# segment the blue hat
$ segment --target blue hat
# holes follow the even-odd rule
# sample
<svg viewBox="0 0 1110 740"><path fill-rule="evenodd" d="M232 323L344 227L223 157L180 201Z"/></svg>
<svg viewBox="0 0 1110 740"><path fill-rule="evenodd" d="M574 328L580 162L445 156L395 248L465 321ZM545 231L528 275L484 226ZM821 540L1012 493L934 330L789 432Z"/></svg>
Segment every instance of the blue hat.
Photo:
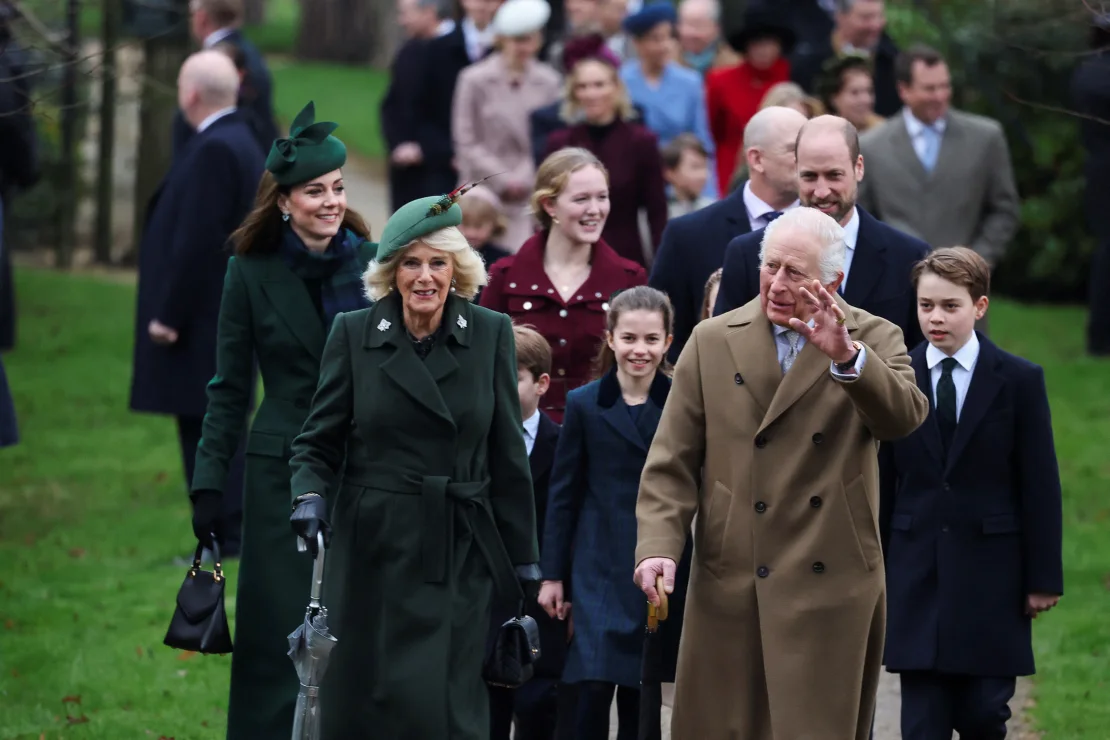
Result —
<svg viewBox="0 0 1110 740"><path fill-rule="evenodd" d="M673 5L669 2L655 2L644 6L639 12L627 16L623 22L623 29L634 37L638 38L647 34L658 25L665 22L673 24L677 22L677 15Z"/></svg>

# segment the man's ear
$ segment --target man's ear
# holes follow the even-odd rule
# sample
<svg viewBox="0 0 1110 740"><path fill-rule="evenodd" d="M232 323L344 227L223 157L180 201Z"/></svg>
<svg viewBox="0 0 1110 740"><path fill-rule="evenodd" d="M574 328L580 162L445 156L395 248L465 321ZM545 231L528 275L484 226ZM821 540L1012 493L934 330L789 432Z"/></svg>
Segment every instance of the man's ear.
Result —
<svg viewBox="0 0 1110 740"><path fill-rule="evenodd" d="M537 381L537 391L538 395L543 396L549 390L551 377L546 373L542 373Z"/></svg>

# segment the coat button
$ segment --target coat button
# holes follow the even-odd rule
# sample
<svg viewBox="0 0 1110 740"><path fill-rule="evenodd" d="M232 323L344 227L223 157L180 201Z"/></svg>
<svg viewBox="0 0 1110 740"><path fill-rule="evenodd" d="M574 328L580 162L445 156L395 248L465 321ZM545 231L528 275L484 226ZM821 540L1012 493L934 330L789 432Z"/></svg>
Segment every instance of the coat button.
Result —
<svg viewBox="0 0 1110 740"><path fill-rule="evenodd" d="M823 442L823 434L819 432L813 435L812 438L813 443L819 445Z"/></svg>
<svg viewBox="0 0 1110 740"><path fill-rule="evenodd" d="M557 374L560 376L565 376L566 372L565 369L561 368L557 370Z"/></svg>
<svg viewBox="0 0 1110 740"><path fill-rule="evenodd" d="M604 302L602 305L602 310L607 312L608 311L610 306L608 302Z"/></svg>
<svg viewBox="0 0 1110 740"><path fill-rule="evenodd" d="M812 496L809 502L812 508L818 508L822 505L822 501L821 497L817 496Z"/></svg>
<svg viewBox="0 0 1110 740"><path fill-rule="evenodd" d="M765 447L767 443L767 439L763 435L759 435L755 440L756 447L761 449Z"/></svg>
<svg viewBox="0 0 1110 740"><path fill-rule="evenodd" d="M825 571L825 566L822 562L818 561L812 565L813 572L820 574Z"/></svg>
<svg viewBox="0 0 1110 740"><path fill-rule="evenodd" d="M550 288L546 290L548 294L552 294L554 293L554 289Z"/></svg>
<svg viewBox="0 0 1110 740"><path fill-rule="evenodd" d="M559 345L562 346L566 346L568 341L564 338L560 338L559 341Z"/></svg>
<svg viewBox="0 0 1110 740"><path fill-rule="evenodd" d="M533 305L530 301L526 301L523 305L524 310L529 310L531 309Z"/></svg>
<svg viewBox="0 0 1110 740"><path fill-rule="evenodd" d="M600 298L602 297L602 293L600 292L596 292L595 295L596 298Z"/></svg>
<svg viewBox="0 0 1110 740"><path fill-rule="evenodd" d="M514 282L511 282L509 285L510 288L516 288L517 286L518 285Z"/></svg>
<svg viewBox="0 0 1110 740"><path fill-rule="evenodd" d="M759 501L754 506L756 512L760 513L764 513L767 508L765 502Z"/></svg>
<svg viewBox="0 0 1110 740"><path fill-rule="evenodd" d="M949 532L949 527L947 524L943 524L945 525L942 525L941 530L944 534Z"/></svg>
<svg viewBox="0 0 1110 740"><path fill-rule="evenodd" d="M582 295L578 295L575 299L580 301L583 300L583 296Z"/></svg>
<svg viewBox="0 0 1110 740"><path fill-rule="evenodd" d="M534 283L531 287L531 290L537 290L539 286L535 284Z"/></svg>
<svg viewBox="0 0 1110 740"><path fill-rule="evenodd" d="M566 309L561 309L559 312L559 316L564 318L567 317L568 313Z"/></svg>
<svg viewBox="0 0 1110 740"><path fill-rule="evenodd" d="M769 569L765 566L760 566L757 570L757 575L761 578L766 578L769 574Z"/></svg>
<svg viewBox="0 0 1110 740"><path fill-rule="evenodd" d="M951 488L950 484L946 481L942 483L942 487L944 491L949 491L952 489Z"/></svg>
<svg viewBox="0 0 1110 740"><path fill-rule="evenodd" d="M742 385L744 381L740 373L736 373L734 377L734 382L738 385Z"/></svg>

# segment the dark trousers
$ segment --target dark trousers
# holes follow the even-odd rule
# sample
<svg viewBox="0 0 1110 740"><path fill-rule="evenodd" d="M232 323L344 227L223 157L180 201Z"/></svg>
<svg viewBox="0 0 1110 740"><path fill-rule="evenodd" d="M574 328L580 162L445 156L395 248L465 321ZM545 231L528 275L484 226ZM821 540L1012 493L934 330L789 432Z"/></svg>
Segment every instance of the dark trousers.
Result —
<svg viewBox="0 0 1110 740"><path fill-rule="evenodd" d="M556 740L556 728L558 717L558 687L556 681L548 679L533 679L527 685L516 690L499 687L489 687L491 740L545 740ZM514 719L516 723L515 734L511 733Z"/></svg>
<svg viewBox="0 0 1110 740"><path fill-rule="evenodd" d="M245 434L244 439L229 465L228 477L223 494L221 520L223 532L223 540L221 547L223 557L238 556L241 545L243 485L245 461ZM193 417L177 416L178 435L183 459L187 489L191 491L197 448L202 436L203 417Z"/></svg>
<svg viewBox="0 0 1110 740"><path fill-rule="evenodd" d="M1006 722L1012 717L1008 704L1015 691L1016 679L1012 677L987 677L946 674L929 671L917 671L901 673L901 729L903 740L951 740L953 731L958 732L960 740L1003 740L1007 733Z"/></svg>
<svg viewBox="0 0 1110 740"><path fill-rule="evenodd" d="M610 719L614 693L616 692L618 716L618 729L617 740L638 740L639 702L640 694L638 689L604 682L589 681L578 684L577 701L577 728L576 739L581 740L608 740L610 733Z"/></svg>
<svg viewBox="0 0 1110 740"><path fill-rule="evenodd" d="M1091 262L1089 282L1087 340L1088 352L1093 355L1110 355L1110 234L1102 238L1101 243L1097 244Z"/></svg>

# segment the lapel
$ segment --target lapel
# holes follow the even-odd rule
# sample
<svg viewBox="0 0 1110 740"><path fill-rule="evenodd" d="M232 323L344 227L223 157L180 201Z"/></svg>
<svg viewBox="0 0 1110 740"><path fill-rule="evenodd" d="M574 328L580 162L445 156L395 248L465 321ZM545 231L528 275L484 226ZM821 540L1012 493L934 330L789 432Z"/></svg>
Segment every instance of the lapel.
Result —
<svg viewBox="0 0 1110 740"><path fill-rule="evenodd" d="M540 417L537 435L529 460L530 468L533 482L539 480L551 469L554 459L558 429L554 422L540 410Z"/></svg>
<svg viewBox="0 0 1110 740"><path fill-rule="evenodd" d="M946 464L946 473L950 471L966 446L970 438L992 404L1004 381L1003 376L996 371L998 356L997 348L982 335L977 332L980 345L980 351L954 435Z"/></svg>
<svg viewBox="0 0 1110 740"><path fill-rule="evenodd" d="M646 454L656 429L669 391L670 381L663 373L657 371L649 391L649 397L640 413L638 422L634 423L626 403L624 401L614 367L601 378L599 386L597 403L601 410L600 414L603 420L623 437Z"/></svg>
<svg viewBox="0 0 1110 740"><path fill-rule="evenodd" d="M288 268L278 253L264 256L261 285L263 292L271 303L275 312L293 335L299 340L318 362L320 360L326 337L324 326L301 279Z"/></svg>
<svg viewBox="0 0 1110 740"><path fill-rule="evenodd" d="M881 277L885 266L884 254L886 250L886 244L876 238L877 221L857 206L860 222L847 288L844 295L845 300L852 306L862 307L867 301Z"/></svg>
<svg viewBox="0 0 1110 740"><path fill-rule="evenodd" d="M748 215L743 199L743 193L747 180L738 185L736 189L727 196L725 206L725 220L735 229L730 229L722 244L721 251L723 255L728 242L734 237L751 231Z"/></svg>
<svg viewBox="0 0 1110 740"><path fill-rule="evenodd" d="M781 380L760 426L760 432L769 426L791 407L817 382L830 374L830 359L810 342L806 342L790 370L785 376L781 375L770 324L764 317L766 337L770 343L770 358ZM834 298L846 315L846 327L850 335L856 333L859 328L853 311L841 296L834 294Z"/></svg>
<svg viewBox="0 0 1110 740"><path fill-rule="evenodd" d="M759 301L755 300L736 310L727 325L736 329L725 334L726 342L741 380L765 415L770 407L782 378L770 322L766 318L762 311Z"/></svg>
<svg viewBox="0 0 1110 740"><path fill-rule="evenodd" d="M915 351L911 353L911 365L914 369L917 386L929 401L930 412L926 420L919 429L923 442L935 461L942 463L946 461L936 415L935 401L930 371L927 365L926 352L928 342L918 346Z"/></svg>
<svg viewBox="0 0 1110 740"><path fill-rule="evenodd" d="M399 295L393 294L376 303L368 314L364 331L364 348L375 349L388 345L394 350L380 365L382 372L414 401L453 426L455 422L440 391L440 384L460 369L451 346L452 342L464 347L469 346L473 319L470 303L453 295L448 297L443 313L444 335L438 340L426 359L422 361L415 351L405 329Z"/></svg>
<svg viewBox="0 0 1110 740"><path fill-rule="evenodd" d="M929 182L929 176L916 153L905 122L904 113L900 110L896 115L897 121L892 127L892 136L891 141L894 158L902 163L904 171L914 178L919 186L923 187Z"/></svg>

